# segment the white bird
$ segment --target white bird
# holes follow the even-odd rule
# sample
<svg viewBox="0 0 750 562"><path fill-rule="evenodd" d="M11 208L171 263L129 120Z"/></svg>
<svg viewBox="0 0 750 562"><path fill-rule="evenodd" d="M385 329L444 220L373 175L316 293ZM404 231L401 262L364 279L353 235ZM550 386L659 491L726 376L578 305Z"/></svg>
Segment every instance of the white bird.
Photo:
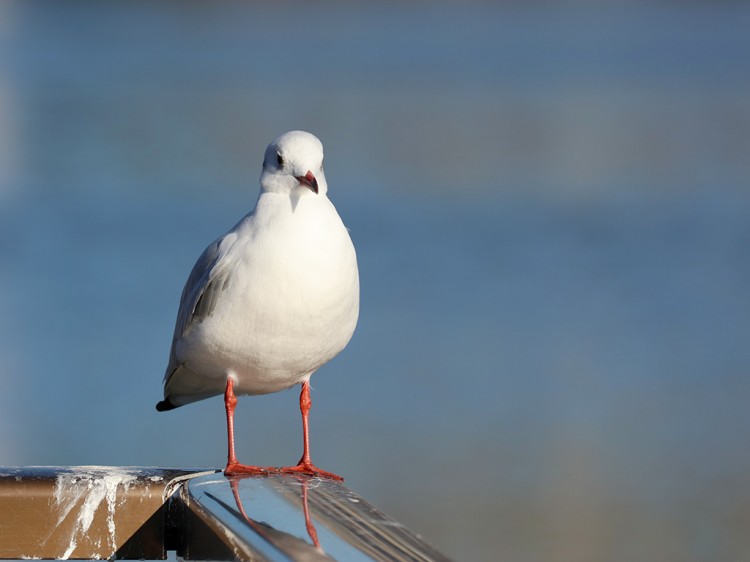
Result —
<svg viewBox="0 0 750 562"><path fill-rule="evenodd" d="M261 190L254 210L207 248L198 259L183 289L164 384L164 400L156 405L159 412L224 393L227 419L228 459L225 473L265 473L276 471L310 474L340 479L337 475L318 469L310 460L308 418L311 403L309 382L311 375L345 348L353 334L359 315L359 277L355 250L347 230L328 197L323 165L323 147L318 138L308 132L292 131L281 135L266 148L260 180ZM278 469L239 464L235 454L233 421L237 395L256 395L280 391L301 383L300 407L303 421L303 455L297 465Z"/></svg>

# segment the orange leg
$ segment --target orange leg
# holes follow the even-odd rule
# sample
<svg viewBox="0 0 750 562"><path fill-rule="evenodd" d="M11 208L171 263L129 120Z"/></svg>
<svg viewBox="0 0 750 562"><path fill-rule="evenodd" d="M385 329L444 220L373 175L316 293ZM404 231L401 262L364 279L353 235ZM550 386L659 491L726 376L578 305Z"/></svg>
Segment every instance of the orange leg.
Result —
<svg viewBox="0 0 750 562"><path fill-rule="evenodd" d="M328 478L339 481L343 481L343 478L335 474L320 469L312 464L310 455L308 418L311 405L309 382L305 381L302 386L300 397L300 408L302 416L303 432L303 455L299 462L296 466L286 467L280 468L281 472L288 473L299 473Z"/></svg>
<svg viewBox="0 0 750 562"><path fill-rule="evenodd" d="M244 465L237 462L234 439L234 414L237 403L237 399L233 391L233 381L231 377L228 377L225 393L225 403L227 422L228 452L228 461L224 472L226 475L239 474L247 474L266 475L277 470L256 466Z"/></svg>

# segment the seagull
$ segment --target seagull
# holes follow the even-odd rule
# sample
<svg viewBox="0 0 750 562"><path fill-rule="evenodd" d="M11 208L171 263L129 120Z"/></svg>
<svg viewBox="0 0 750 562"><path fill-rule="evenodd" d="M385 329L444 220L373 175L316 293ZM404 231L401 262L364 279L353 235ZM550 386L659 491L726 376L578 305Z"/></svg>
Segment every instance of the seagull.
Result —
<svg viewBox="0 0 750 562"><path fill-rule="evenodd" d="M323 167L323 145L317 137L305 131L290 131L281 135L266 148L260 179L260 191L255 208L201 254L188 277L182 293L164 383L164 400L155 405L158 411L168 410L223 393L227 420L228 459L224 474L298 473L341 480L340 476L317 468L311 461L309 441L310 381L312 374L342 351L352 337L359 316L359 280L356 253L347 229L327 195L327 184ZM300 404L303 429L303 455L297 465L279 468L244 465L237 461L234 442L234 414L238 395L258 395L281 391L301 383Z"/></svg>

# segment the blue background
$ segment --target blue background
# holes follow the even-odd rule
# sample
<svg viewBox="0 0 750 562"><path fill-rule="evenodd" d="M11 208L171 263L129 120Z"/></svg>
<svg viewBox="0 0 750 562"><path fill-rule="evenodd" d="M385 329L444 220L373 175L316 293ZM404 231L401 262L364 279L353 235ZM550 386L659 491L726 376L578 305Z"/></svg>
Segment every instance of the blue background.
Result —
<svg viewBox="0 0 750 562"><path fill-rule="evenodd" d="M749 349L750 309L750 8L742 2L472 3L242 5L229 3L47 3L6 1L0 12L0 464L224 466L224 409L218 397L162 415L155 412L182 285L201 250L254 206L264 146L286 129L314 131L324 142L330 195L350 230L359 253L362 293L361 323L348 349L313 377L312 446L316 464L344 475L351 487L458 560L747 560L750 544ZM296 391L240 400L237 419L239 459L252 464L290 464L300 456L301 440Z"/></svg>

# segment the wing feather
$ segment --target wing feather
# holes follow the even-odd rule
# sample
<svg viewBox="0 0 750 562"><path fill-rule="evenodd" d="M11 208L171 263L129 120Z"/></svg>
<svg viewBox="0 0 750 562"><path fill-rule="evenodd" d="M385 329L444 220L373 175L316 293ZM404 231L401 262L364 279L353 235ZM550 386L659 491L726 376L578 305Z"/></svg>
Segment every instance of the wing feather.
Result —
<svg viewBox="0 0 750 562"><path fill-rule="evenodd" d="M207 247L195 263L182 292L170 353L169 361L166 371L164 381L166 386L169 379L180 365L175 353L176 343L195 325L212 314L223 292L227 289L231 281L232 264L224 259L238 237L234 232L230 232Z"/></svg>

